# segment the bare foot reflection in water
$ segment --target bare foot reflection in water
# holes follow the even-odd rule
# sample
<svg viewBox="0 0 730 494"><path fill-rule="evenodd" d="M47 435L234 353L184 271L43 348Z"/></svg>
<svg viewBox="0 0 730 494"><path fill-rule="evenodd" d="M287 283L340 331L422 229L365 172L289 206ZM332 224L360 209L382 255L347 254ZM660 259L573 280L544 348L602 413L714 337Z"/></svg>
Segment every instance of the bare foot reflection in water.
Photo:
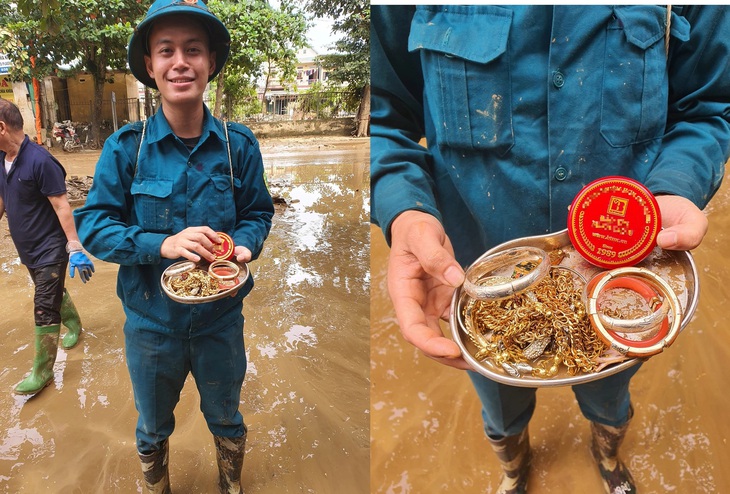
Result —
<svg viewBox="0 0 730 494"><path fill-rule="evenodd" d="M326 492L366 493L368 489L369 427L368 393L369 329L369 150L367 141L339 137L261 142L269 178L286 177L292 185L284 192L291 206L278 208L271 233L259 260L251 264L256 286L244 302L245 336L249 365L240 407L250 431L242 480L247 493ZM30 371L33 355L32 333L33 289L26 269L19 264L4 219L0 223L0 294L3 337L0 341L0 493L55 493L142 492L141 472L134 442L136 414L123 351L123 311L115 293L117 266L96 260L96 273L86 286L77 279L67 282L85 328L78 346L68 351L59 348L54 383L33 398L15 396L11 389ZM189 377L176 410L176 428L170 439L170 474L174 493L216 493L217 477L213 439L200 412L194 382ZM98 153L58 154L70 175L92 175Z"/></svg>
<svg viewBox="0 0 730 494"><path fill-rule="evenodd" d="M730 492L730 427L726 418L730 398L725 391L730 380L730 319L727 308L730 298L730 183L726 183L708 208L710 230L702 245L693 254L700 275L701 295L695 316L670 349L646 362L633 380L631 390L636 413L620 452L631 470L642 494L697 494ZM431 361L402 339L386 290L385 276L388 251L380 231L371 228L373 290L371 294L371 493L397 494L449 492L464 494L495 493L500 477L498 463L483 433L478 399L466 374ZM545 388L538 391L537 407L530 425L530 438L534 453L529 483L529 493L602 493L600 478L591 456L589 424L580 413L570 388Z"/></svg>

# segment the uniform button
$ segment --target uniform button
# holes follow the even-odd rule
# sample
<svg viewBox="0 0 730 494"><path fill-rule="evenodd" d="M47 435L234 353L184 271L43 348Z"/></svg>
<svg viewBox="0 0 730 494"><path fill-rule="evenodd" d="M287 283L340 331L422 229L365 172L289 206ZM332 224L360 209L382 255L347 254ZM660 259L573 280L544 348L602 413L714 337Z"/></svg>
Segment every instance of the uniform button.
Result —
<svg viewBox="0 0 730 494"><path fill-rule="evenodd" d="M186 164L190 167L194 166L192 165L194 164L190 161Z"/></svg>
<svg viewBox="0 0 730 494"><path fill-rule="evenodd" d="M565 80L564 76L561 72L557 71L556 70L553 74L553 83L555 87L560 88L564 86Z"/></svg>
<svg viewBox="0 0 730 494"><path fill-rule="evenodd" d="M563 181L567 176L568 172L565 168L561 166L556 169L554 175L555 179L559 181Z"/></svg>

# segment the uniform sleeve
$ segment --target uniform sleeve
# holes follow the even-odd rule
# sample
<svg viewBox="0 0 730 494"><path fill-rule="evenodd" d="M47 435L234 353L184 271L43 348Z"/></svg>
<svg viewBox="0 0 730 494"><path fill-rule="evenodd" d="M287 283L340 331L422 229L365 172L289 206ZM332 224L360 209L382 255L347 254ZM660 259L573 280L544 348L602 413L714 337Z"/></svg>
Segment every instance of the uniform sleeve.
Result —
<svg viewBox="0 0 730 494"><path fill-rule="evenodd" d="M418 210L431 214L441 220L434 197L431 161L431 155L419 142L424 135L423 82L419 54L408 52L408 38L414 7L373 5L371 9L371 77L372 81L371 110L371 221L381 227L390 244L390 224L402 212L408 210Z"/></svg>
<svg viewBox="0 0 730 494"><path fill-rule="evenodd" d="M160 248L167 234L146 232L139 226L129 224L132 200L130 193L136 159L137 142L133 132L125 132L123 128L120 133L107 140L95 169L94 181L88 195L85 205L74 211L74 217L80 240L85 249L97 258L122 265L156 264L161 261Z"/></svg>
<svg viewBox="0 0 730 494"><path fill-rule="evenodd" d="M237 139L232 139L232 159L239 160L242 166L236 167L240 188L236 182L236 195L237 221L233 234L234 243L248 248L252 253L252 259L256 259L259 255L270 230L274 212L273 201L267 187L259 144L250 132L245 132L243 136L239 134ZM231 138L238 133L232 129Z"/></svg>
<svg viewBox="0 0 730 494"><path fill-rule="evenodd" d="M730 150L730 72L727 68L730 55L730 7L718 5L686 6L683 15L690 24L690 39L686 42L673 44L669 54L669 113L667 127L660 153L645 183L653 193L678 195L688 198L700 208L704 208L720 186Z"/></svg>

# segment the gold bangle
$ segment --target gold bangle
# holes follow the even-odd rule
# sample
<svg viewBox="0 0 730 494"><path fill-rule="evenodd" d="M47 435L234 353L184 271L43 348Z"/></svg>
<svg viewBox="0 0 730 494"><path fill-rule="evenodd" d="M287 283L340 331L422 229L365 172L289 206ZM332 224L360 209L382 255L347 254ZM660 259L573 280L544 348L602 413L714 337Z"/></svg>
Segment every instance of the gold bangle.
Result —
<svg viewBox="0 0 730 494"><path fill-rule="evenodd" d="M213 278L224 281L237 279L240 273L240 268L233 262L225 260L217 260L210 264L208 270L208 274Z"/></svg>
<svg viewBox="0 0 730 494"><path fill-rule="evenodd" d="M182 273L193 271L197 266L196 262L191 261L183 261L170 265L164 272L165 277L169 277L184 274Z"/></svg>
<svg viewBox="0 0 730 494"><path fill-rule="evenodd" d="M682 315L682 308L676 295L668 283L658 275L644 268L632 267L624 267L599 274L588 284L586 296L586 310L592 325L598 336L607 344L619 352L629 357L647 357L658 354L673 343L680 330ZM653 288L663 299L662 305L668 304L667 315L658 321L661 326L660 331L656 336L644 341L634 341L623 338L618 333L627 333L626 329L611 329L605 324L606 316L600 313L598 306L598 298L609 283L625 276L637 278ZM665 323L667 317L671 318L671 323ZM625 320L618 325L626 325Z"/></svg>
<svg viewBox="0 0 730 494"><path fill-rule="evenodd" d="M550 272L550 259L546 251L533 247L517 247L490 255L474 264L466 270L463 289L471 298L479 300L499 300L515 295L538 283ZM531 269L521 276L514 277L514 269L520 264L527 262L534 264Z"/></svg>

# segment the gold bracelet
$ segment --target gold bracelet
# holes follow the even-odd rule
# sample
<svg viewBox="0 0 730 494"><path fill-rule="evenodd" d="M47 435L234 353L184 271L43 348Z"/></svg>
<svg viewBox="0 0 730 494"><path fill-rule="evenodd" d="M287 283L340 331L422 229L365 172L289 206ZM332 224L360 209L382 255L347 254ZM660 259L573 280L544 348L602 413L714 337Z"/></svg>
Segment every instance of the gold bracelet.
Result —
<svg viewBox="0 0 730 494"><path fill-rule="evenodd" d="M673 343L680 330L682 315L682 310L679 300L669 284L661 277L645 268L633 267L624 267L605 272L598 275L588 284L586 292L586 309L592 325L598 336L607 344L622 354L631 357L647 357L658 354ZM627 276L640 279L643 283L654 289L662 298L662 306L668 304L667 314L659 320L659 329L657 334L645 340L630 340L621 336L621 333L629 333L624 329L612 329L605 324L606 316L600 313L598 305L598 298L610 283L615 285L615 281ZM624 320L620 320L619 327L629 324ZM617 319L609 320L615 327ZM651 328L645 330L656 329L657 323ZM661 309L655 313L664 314ZM649 319L654 322L655 316ZM671 318L671 323L666 319Z"/></svg>
<svg viewBox="0 0 730 494"><path fill-rule="evenodd" d="M463 290L471 297L478 300L499 300L515 295L540 282L549 272L551 263L547 252L541 249L533 247L517 247L493 254L473 264L466 270ZM530 269L520 273L515 269L528 264Z"/></svg>

